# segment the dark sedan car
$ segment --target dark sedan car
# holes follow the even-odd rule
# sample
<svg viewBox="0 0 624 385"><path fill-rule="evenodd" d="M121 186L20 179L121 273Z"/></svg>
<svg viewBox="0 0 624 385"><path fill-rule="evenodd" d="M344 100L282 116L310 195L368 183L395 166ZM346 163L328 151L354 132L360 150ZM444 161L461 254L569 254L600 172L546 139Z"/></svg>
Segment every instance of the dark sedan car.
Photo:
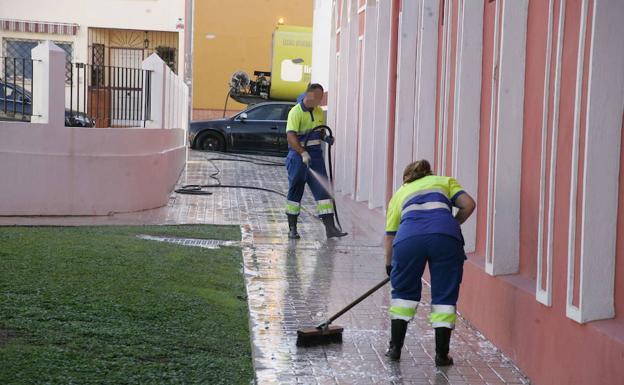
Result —
<svg viewBox="0 0 624 385"><path fill-rule="evenodd" d="M32 96L30 92L14 84L4 82L0 79L0 120L19 121L29 121L33 110L32 103ZM90 117L86 114L82 112L65 109L65 126L72 127L95 127L95 120Z"/></svg>
<svg viewBox="0 0 624 385"><path fill-rule="evenodd" d="M286 122L289 111L296 104L292 102L267 102L254 105L239 113L229 118L204 121L197 121L191 122L189 132L189 143L192 149L246 153L250 153L285 156L289 150L286 138Z"/></svg>

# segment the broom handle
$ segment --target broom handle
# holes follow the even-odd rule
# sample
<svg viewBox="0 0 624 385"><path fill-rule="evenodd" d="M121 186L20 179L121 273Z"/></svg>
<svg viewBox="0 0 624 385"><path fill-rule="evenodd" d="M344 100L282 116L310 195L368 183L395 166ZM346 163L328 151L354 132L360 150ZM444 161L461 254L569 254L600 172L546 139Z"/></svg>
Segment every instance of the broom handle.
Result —
<svg viewBox="0 0 624 385"><path fill-rule="evenodd" d="M330 324L335 320L351 309L365 299L382 287L390 281L390 277L387 277L365 293L359 297L342 309L321 324L316 327L318 328L322 328L326 327Z"/></svg>

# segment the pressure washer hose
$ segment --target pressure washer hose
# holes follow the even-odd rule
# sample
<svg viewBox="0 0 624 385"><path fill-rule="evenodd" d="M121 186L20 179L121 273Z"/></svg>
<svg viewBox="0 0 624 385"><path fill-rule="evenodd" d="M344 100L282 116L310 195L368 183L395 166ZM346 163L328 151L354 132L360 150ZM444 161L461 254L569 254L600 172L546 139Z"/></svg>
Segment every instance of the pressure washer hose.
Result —
<svg viewBox="0 0 624 385"><path fill-rule="evenodd" d="M308 140L311 133L315 131L320 131L325 130L329 132L329 137L334 138L333 132L329 126L325 125L320 125L311 130L306 136L304 143L304 148L307 147ZM333 190L333 168L331 152L332 144L328 144L328 157L329 175L329 179L330 185ZM340 221L337 208L334 197L333 191L331 193L332 197L332 203L337 227L342 233L343 231Z"/></svg>
<svg viewBox="0 0 624 385"><path fill-rule="evenodd" d="M211 152L229 156L233 158L205 158L217 170L209 176L217 182L214 184L205 184L201 185L197 184L185 185L173 191L179 194L194 195L212 195L212 193L203 189L207 188L234 188L256 190L274 193L286 198L288 194L275 190L261 187L244 185L223 185L217 176L222 172L213 161L229 161L244 162L264 166L284 166L283 162L276 162L238 154L234 154L213 151ZM325 125L321 125L316 127L307 134L304 143L304 147L306 147L311 133L316 131L328 130L329 136L333 138L333 132L329 126ZM330 185L333 190L333 168L331 152L332 145L328 144L328 153L329 179ZM337 227L342 232L342 227L340 222L337 208L332 190L332 203ZM310 213L304 208L303 209L314 217L314 214Z"/></svg>
<svg viewBox="0 0 624 385"><path fill-rule="evenodd" d="M212 166L216 170L208 176L216 182L212 184L194 184L184 185L174 190L176 193L186 195L212 195L212 192L205 190L207 188L231 188L255 190L273 193L281 196L287 199L287 194L277 190L262 187L245 185L228 185L222 184L218 176L221 172L220 168L213 161L227 161L251 163L262 166L277 166L282 167L284 166L283 162L278 162L237 154L232 154L214 151L210 151L212 152L224 155L230 156L231 158L218 157L214 158L205 158ZM301 208L312 217L316 217L314 213L305 208Z"/></svg>

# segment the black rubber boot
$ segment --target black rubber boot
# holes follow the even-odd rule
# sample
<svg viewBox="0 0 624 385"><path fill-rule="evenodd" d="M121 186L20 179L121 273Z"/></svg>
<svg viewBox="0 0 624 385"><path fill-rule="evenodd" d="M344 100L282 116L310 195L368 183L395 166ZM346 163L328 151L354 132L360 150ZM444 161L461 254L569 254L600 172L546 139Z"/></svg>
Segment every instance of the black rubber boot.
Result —
<svg viewBox="0 0 624 385"><path fill-rule="evenodd" d="M391 322L391 338L388 349L385 354L388 357L392 360L396 361L400 360L401 352L404 342L408 324L408 322L403 320L397 319L393 319Z"/></svg>
<svg viewBox="0 0 624 385"><path fill-rule="evenodd" d="M325 225L326 233L327 238L339 237L343 237L349 234L345 232L341 232L338 228L336 228L334 221L334 214L328 214L321 217L324 225Z"/></svg>
<svg viewBox="0 0 624 385"><path fill-rule="evenodd" d="M287 215L288 219L289 231L288 238L291 239L300 239L300 236L297 231L297 224L298 216L296 215Z"/></svg>
<svg viewBox="0 0 624 385"><path fill-rule="evenodd" d="M436 366L449 366L454 364L453 359L448 355L451 335L452 329L444 327L435 328L435 335L436 351L435 362Z"/></svg>

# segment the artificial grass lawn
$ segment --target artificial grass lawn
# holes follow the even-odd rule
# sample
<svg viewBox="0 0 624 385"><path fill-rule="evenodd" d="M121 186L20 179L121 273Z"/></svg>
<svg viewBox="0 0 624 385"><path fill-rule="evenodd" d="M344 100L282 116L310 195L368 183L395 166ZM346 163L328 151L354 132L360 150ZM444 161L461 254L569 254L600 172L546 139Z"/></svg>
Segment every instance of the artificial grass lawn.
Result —
<svg viewBox="0 0 624 385"><path fill-rule="evenodd" d="M103 226L99 227L0 227L0 384L60 383L65 384L105 383L116 384L180 383L225 384L248 384L253 377L245 290L241 269L241 249L230 247L213 250L138 239L135 235L142 234L232 240L240 240L240 228L227 226Z"/></svg>

